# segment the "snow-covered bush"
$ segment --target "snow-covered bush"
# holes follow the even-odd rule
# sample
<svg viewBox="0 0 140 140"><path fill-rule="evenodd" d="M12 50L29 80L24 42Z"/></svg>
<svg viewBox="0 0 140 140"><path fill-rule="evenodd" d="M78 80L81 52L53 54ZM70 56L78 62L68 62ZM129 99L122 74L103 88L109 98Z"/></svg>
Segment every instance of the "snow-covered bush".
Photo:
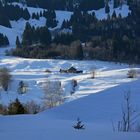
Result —
<svg viewBox="0 0 140 140"><path fill-rule="evenodd" d="M18 85L18 90L16 91L20 94L25 94L27 92L27 88L28 88L27 84L22 81L20 81Z"/></svg>
<svg viewBox="0 0 140 140"><path fill-rule="evenodd" d="M135 78L136 76L136 70L132 69L128 71L127 76L129 78Z"/></svg>
<svg viewBox="0 0 140 140"><path fill-rule="evenodd" d="M77 118L77 122L76 123L73 127L76 129L80 130L81 129L85 129L85 127L81 120L79 119L81 118Z"/></svg>
<svg viewBox="0 0 140 140"><path fill-rule="evenodd" d="M47 108L51 108L59 105L63 103L64 99L63 101L63 92L61 86L61 82L59 81L48 81L43 84L44 94L45 92L44 98L44 102Z"/></svg>

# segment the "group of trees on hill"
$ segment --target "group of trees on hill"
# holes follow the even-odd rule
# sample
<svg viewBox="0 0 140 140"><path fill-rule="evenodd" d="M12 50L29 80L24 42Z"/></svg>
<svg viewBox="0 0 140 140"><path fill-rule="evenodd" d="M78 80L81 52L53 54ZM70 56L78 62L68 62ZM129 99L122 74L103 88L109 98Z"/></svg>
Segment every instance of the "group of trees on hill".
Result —
<svg viewBox="0 0 140 140"><path fill-rule="evenodd" d="M30 15L26 7L25 9L19 7L18 5L13 5L5 4L4 6L0 0L0 25L6 26L7 27L11 27L10 20L16 20L16 21L20 19L21 18L25 18L23 19L28 20L30 19Z"/></svg>
<svg viewBox="0 0 140 140"><path fill-rule="evenodd" d="M51 34L47 27L40 27L36 28L33 26L32 28L31 26L27 21L26 26L24 32L23 31L22 44L24 46L26 46L39 43L45 45L49 45L51 42Z"/></svg>
<svg viewBox="0 0 140 140"><path fill-rule="evenodd" d="M78 7L82 10L90 10L102 8L104 7L104 0L95 0L97 1L91 0L52 0L54 1L46 0L33 1L31 0L26 0L27 5L30 6L36 7L39 6L37 7L48 8L46 9L51 8L57 10L72 10L76 7Z"/></svg>
<svg viewBox="0 0 140 140"><path fill-rule="evenodd" d="M42 13L42 11L39 13L32 13L32 19L40 20L38 19L41 17L45 17L46 19L46 26L49 28L53 28L57 26L58 21L56 19L56 14L55 10L49 9L48 10L44 10Z"/></svg>
<svg viewBox="0 0 140 140"><path fill-rule="evenodd" d="M68 45L67 45L52 43L48 45L38 44L25 46L21 45L21 47L18 47L10 52L10 55L12 51L12 55L17 56L28 58L36 58L41 59L52 58L56 58L73 59L83 59L83 52L82 45L80 41L73 41L73 42Z"/></svg>
<svg viewBox="0 0 140 140"><path fill-rule="evenodd" d="M140 35L140 30L139 26L140 20L140 4L139 2L135 3L130 3L130 7L131 13L128 14L128 17L124 18L119 14L118 16L115 11L114 11L112 15L108 15L108 18L105 20L97 20L97 19L94 12L90 14L87 12L82 12L78 9L75 10L69 21L64 20L61 28L64 29L68 29L72 28L72 32L75 39L79 39L83 42L88 42L85 46L84 51L86 55L89 59L92 58L106 60L123 61L127 60L130 61L132 60L136 62L140 62L140 47L139 49L140 41L139 37Z"/></svg>
<svg viewBox="0 0 140 140"><path fill-rule="evenodd" d="M9 45L9 41L6 35L5 37L4 35L0 33L0 47L3 47Z"/></svg>
<svg viewBox="0 0 140 140"><path fill-rule="evenodd" d="M56 19L56 14L54 10L50 9L48 9L48 10L43 12L43 16L47 19L46 22L46 26L49 27L53 28L57 26L58 21Z"/></svg>
<svg viewBox="0 0 140 140"><path fill-rule="evenodd" d="M82 58L95 59L107 60L122 61L131 61L140 62L140 37L139 39L140 33L140 26L139 28L140 20L140 1L129 1L129 6L131 11L126 18L122 18L121 14L117 15L115 10L112 15L108 15L107 19L102 20L98 20L94 12L90 13L85 11L81 12L80 8L76 8L71 16L70 20L64 20L61 27L62 31L64 28L72 31L69 33L61 33L57 32L52 36L47 27L55 27L57 24L55 11L51 9L47 11L44 11L37 15L46 17L48 19L45 27L38 28L32 27L28 22L23 34L22 42L20 42L18 38L16 42L17 46L16 50L12 51L14 55L25 57L40 58L70 58L74 59L79 57L73 57L70 52L70 51L74 53L74 51L71 51L71 44L79 39L81 42L85 42L85 47L82 47L82 52L84 53ZM122 4L119 0L118 5ZM35 14L31 16L35 18ZM61 48L59 50L58 46ZM108 4L108 2L105 3Z"/></svg>
<svg viewBox="0 0 140 140"><path fill-rule="evenodd" d="M5 3L16 2L26 3L28 6L35 7L39 7L47 9L64 10L72 11L76 8L78 8L83 11L92 10L96 10L104 7L108 5L108 3L112 0L95 0L97 1L93 0L51 0L53 1L47 0L35 0L37 1L29 0L5 0ZM112 1L114 2L114 8L119 7L117 6L121 6L124 1L125 0L116 0ZM126 0L129 4L132 0Z"/></svg>

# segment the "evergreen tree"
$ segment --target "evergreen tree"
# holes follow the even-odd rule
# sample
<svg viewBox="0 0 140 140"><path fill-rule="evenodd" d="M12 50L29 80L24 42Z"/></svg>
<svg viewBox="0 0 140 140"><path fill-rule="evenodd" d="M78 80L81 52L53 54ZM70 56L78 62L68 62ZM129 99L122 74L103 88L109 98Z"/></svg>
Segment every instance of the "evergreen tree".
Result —
<svg viewBox="0 0 140 140"><path fill-rule="evenodd" d="M4 44L5 46L9 45L9 41L7 37L8 36L4 36Z"/></svg>
<svg viewBox="0 0 140 140"><path fill-rule="evenodd" d="M51 42L51 34L47 27L41 27L39 30L39 37L40 43L47 45L49 45Z"/></svg>
<svg viewBox="0 0 140 140"><path fill-rule="evenodd" d="M61 26L61 29L66 29L66 23L65 19L64 19Z"/></svg>
<svg viewBox="0 0 140 140"><path fill-rule="evenodd" d="M33 11L32 15L32 19L35 19L36 17L35 13Z"/></svg>
<svg viewBox="0 0 140 140"><path fill-rule="evenodd" d="M19 40L19 37L17 35L16 42L16 48L21 48L21 44Z"/></svg>
<svg viewBox="0 0 140 140"><path fill-rule="evenodd" d="M118 8L116 7L120 6L120 0L115 0L113 1L114 3L114 8Z"/></svg>
<svg viewBox="0 0 140 140"><path fill-rule="evenodd" d="M112 18L112 19L116 19L117 16L115 11L113 11Z"/></svg>
<svg viewBox="0 0 140 140"><path fill-rule="evenodd" d="M108 4L108 2L105 6L105 13L109 14L108 13L110 12L110 8Z"/></svg>
<svg viewBox="0 0 140 140"><path fill-rule="evenodd" d="M26 8L23 13L23 17L25 20L29 20L30 19L30 15L28 9Z"/></svg>
<svg viewBox="0 0 140 140"><path fill-rule="evenodd" d="M10 28L11 28L11 25L9 20L8 17L5 16L0 14L0 25Z"/></svg>
<svg viewBox="0 0 140 140"><path fill-rule="evenodd" d="M11 77L12 77L10 74L9 70L6 68L1 68L0 71L0 83L1 87L5 90L3 91L8 91L9 85L11 81Z"/></svg>
<svg viewBox="0 0 140 140"><path fill-rule="evenodd" d="M22 44L25 46L33 44L32 43L32 37L31 32L32 34L32 28L29 22L27 22L25 28L25 29L22 36Z"/></svg>
<svg viewBox="0 0 140 140"><path fill-rule="evenodd" d="M57 26L56 14L54 10L49 9L45 14L44 12L45 17L47 18L46 23L46 25L49 29L49 27L53 28Z"/></svg>
<svg viewBox="0 0 140 140"><path fill-rule="evenodd" d="M17 98L14 102L9 105L8 110L8 114L11 115L21 114L25 114L26 112L25 108L24 107Z"/></svg>

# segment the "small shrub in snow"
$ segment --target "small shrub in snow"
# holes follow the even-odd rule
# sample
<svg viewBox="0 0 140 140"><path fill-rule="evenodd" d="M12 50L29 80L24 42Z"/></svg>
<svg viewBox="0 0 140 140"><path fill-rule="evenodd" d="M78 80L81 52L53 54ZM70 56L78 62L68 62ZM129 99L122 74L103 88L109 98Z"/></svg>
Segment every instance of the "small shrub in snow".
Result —
<svg viewBox="0 0 140 140"><path fill-rule="evenodd" d="M136 70L131 69L131 70L128 71L127 76L129 78L135 78L136 76Z"/></svg>
<svg viewBox="0 0 140 140"><path fill-rule="evenodd" d="M45 71L46 73L50 73L52 72L48 69L46 69Z"/></svg>
<svg viewBox="0 0 140 140"><path fill-rule="evenodd" d="M20 81L18 85L18 93L21 94L25 94L27 91L27 86L28 88L27 84L22 81Z"/></svg>
<svg viewBox="0 0 140 140"><path fill-rule="evenodd" d="M80 130L81 129L85 129L85 127L81 120L79 119L81 118L77 118L77 122L76 123L73 127L76 129Z"/></svg>

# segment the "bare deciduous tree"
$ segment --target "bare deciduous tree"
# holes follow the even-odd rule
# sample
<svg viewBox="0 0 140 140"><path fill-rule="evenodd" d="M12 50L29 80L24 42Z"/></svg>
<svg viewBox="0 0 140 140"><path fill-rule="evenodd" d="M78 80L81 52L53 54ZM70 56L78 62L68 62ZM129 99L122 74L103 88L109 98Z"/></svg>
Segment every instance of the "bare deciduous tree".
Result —
<svg viewBox="0 0 140 140"><path fill-rule="evenodd" d="M94 66L93 65L90 69L91 73L90 71L91 75L90 78L95 79L96 73L97 75L96 71L96 67Z"/></svg>
<svg viewBox="0 0 140 140"><path fill-rule="evenodd" d="M31 102L27 102L24 106L28 114L35 114L40 112L44 109L42 108L41 107L41 106L37 104L33 101L29 101Z"/></svg>
<svg viewBox="0 0 140 140"><path fill-rule="evenodd" d="M75 89L78 84L77 80L73 79L71 82L72 89L71 94L72 95L73 93L74 95Z"/></svg>
<svg viewBox="0 0 140 140"><path fill-rule="evenodd" d="M137 123L137 119L140 114L136 112L136 111L133 107L131 103L131 93L132 92L128 91L126 92L125 93L124 98L124 102L122 106L122 120L118 122L118 131L128 132L131 131L137 131L135 130Z"/></svg>
<svg viewBox="0 0 140 140"><path fill-rule="evenodd" d="M0 86L6 91L8 91L9 85L11 81L11 76L9 70L6 68L0 68Z"/></svg>
<svg viewBox="0 0 140 140"><path fill-rule="evenodd" d="M62 104L64 100L63 99L63 94L61 86L61 82L59 81L48 81L43 84L44 94L45 92L44 101L47 108L51 108L56 106Z"/></svg>

